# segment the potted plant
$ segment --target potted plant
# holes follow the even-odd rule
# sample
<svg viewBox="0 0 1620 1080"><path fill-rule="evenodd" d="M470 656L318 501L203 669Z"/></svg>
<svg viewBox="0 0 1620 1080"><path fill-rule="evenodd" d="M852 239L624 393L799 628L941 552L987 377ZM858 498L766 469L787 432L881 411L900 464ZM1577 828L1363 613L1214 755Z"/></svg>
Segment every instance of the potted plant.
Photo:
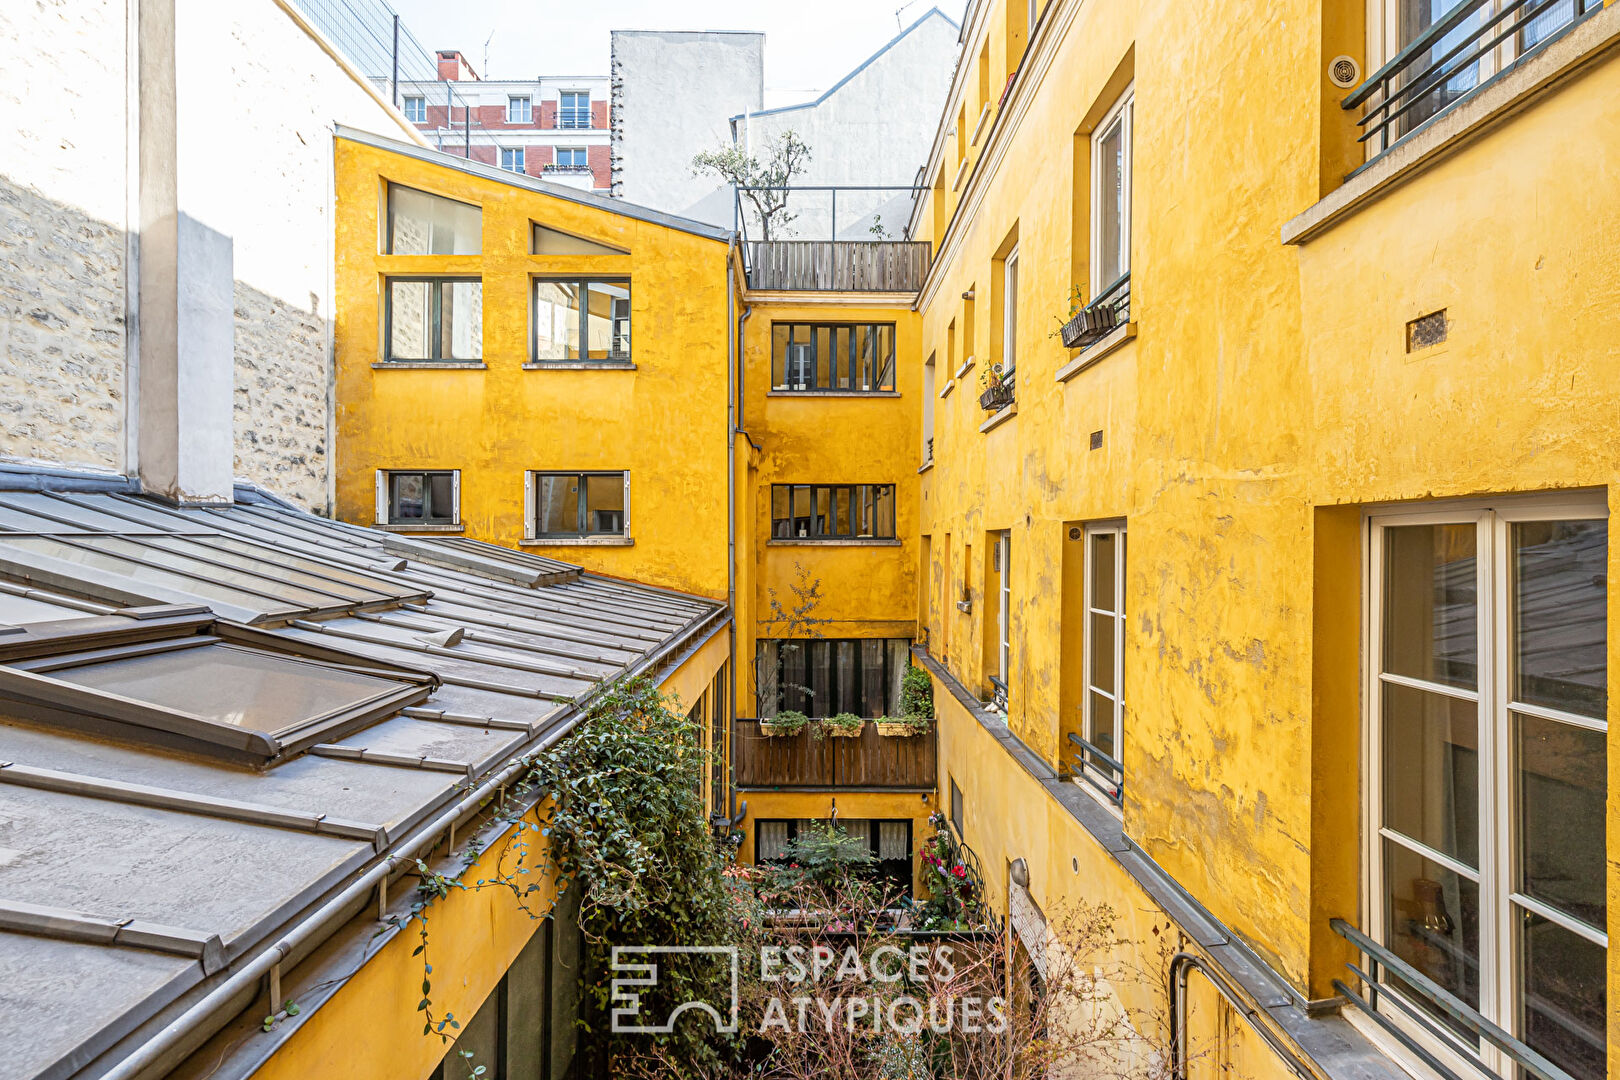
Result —
<svg viewBox="0 0 1620 1080"><path fill-rule="evenodd" d="M794 736L803 731L808 722L808 718L804 713L794 710L782 710L774 717L760 719L760 732L766 736L779 737Z"/></svg>
<svg viewBox="0 0 1620 1080"><path fill-rule="evenodd" d="M845 712L821 720L820 733L832 737L859 737L864 729L866 720L854 714Z"/></svg>
<svg viewBox="0 0 1620 1080"><path fill-rule="evenodd" d="M1082 348L1099 340L1115 329L1119 323L1119 303L1108 293L1086 304L1081 287L1072 287L1067 320L1061 322L1058 333L1065 347L1072 349Z"/></svg>
<svg viewBox="0 0 1620 1080"><path fill-rule="evenodd" d="M910 737L926 734L931 723L927 717L911 715L907 715L896 718L890 717L879 718L875 723L879 734L886 737Z"/></svg>
<svg viewBox="0 0 1620 1080"><path fill-rule="evenodd" d="M998 411L1012 404L1014 400L1012 380L1005 376L1002 364L993 363L981 371L980 382L982 389L980 400L981 407L986 411Z"/></svg>

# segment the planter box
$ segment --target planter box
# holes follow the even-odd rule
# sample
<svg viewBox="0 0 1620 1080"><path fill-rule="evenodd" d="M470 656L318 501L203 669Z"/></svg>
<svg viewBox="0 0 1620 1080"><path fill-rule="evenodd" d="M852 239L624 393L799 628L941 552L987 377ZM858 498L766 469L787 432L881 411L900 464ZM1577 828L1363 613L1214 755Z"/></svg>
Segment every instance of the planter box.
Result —
<svg viewBox="0 0 1620 1080"><path fill-rule="evenodd" d="M840 729L829 727L823 724L823 733L829 737L854 738L859 738L864 730L865 724L863 723L860 727L851 729Z"/></svg>
<svg viewBox="0 0 1620 1080"><path fill-rule="evenodd" d="M910 724L902 722L877 722L876 727L879 734L886 737L911 737L925 733L926 729L919 729Z"/></svg>
<svg viewBox="0 0 1620 1080"><path fill-rule="evenodd" d="M787 725L779 725L771 724L762 720L759 724L759 729L762 735L773 737L789 737L799 734L804 728Z"/></svg>
<svg viewBox="0 0 1620 1080"><path fill-rule="evenodd" d="M1060 335L1064 345L1069 348L1082 348L1104 337L1119 325L1119 313L1117 304L1109 301L1094 304L1083 309L1061 327Z"/></svg>
<svg viewBox="0 0 1620 1080"><path fill-rule="evenodd" d="M982 408L988 412L996 412L1012 404L1014 400L1013 388L1005 384L989 386L981 395L979 400Z"/></svg>

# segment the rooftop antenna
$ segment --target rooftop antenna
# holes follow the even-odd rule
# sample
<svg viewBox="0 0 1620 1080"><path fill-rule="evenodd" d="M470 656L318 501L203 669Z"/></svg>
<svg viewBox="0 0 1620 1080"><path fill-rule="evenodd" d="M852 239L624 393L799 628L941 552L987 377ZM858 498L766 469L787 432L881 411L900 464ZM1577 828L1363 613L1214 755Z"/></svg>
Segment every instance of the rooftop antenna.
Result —
<svg viewBox="0 0 1620 1080"><path fill-rule="evenodd" d="M897 24L897 30L904 30L904 25L902 19L902 15L907 9L916 4L919 0L909 0L895 11L895 15Z"/></svg>
<svg viewBox="0 0 1620 1080"><path fill-rule="evenodd" d="M483 51L483 65L484 75L483 77L487 79L491 77L489 67L489 46L496 31L493 28L491 33L484 44Z"/></svg>

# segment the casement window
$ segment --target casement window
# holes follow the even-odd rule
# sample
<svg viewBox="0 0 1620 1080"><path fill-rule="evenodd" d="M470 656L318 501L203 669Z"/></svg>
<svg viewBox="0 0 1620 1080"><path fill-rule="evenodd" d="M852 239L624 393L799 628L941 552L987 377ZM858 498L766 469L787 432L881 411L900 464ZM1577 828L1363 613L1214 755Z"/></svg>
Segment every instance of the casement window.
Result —
<svg viewBox="0 0 1620 1080"><path fill-rule="evenodd" d="M900 681L909 663L910 639L867 638L863 639L760 639L756 644L756 676L758 717L768 719L787 709L813 717L830 717L846 711L865 718L900 715Z"/></svg>
<svg viewBox="0 0 1620 1080"><path fill-rule="evenodd" d="M1368 541L1367 816L1370 934L1419 972L1580 1080L1605 1076L1606 1036L1607 522L1600 497L1503 500L1372 516ZM1459 1055L1477 1055L1497 1075L1513 1075L1514 1064L1415 988L1391 975L1391 992L1432 1017L1430 1036Z"/></svg>
<svg viewBox="0 0 1620 1080"><path fill-rule="evenodd" d="M1111 291L1130 270L1134 88L1129 86L1094 131L1091 140L1091 172L1092 176L1090 265L1092 298L1100 297Z"/></svg>
<svg viewBox="0 0 1620 1080"><path fill-rule="evenodd" d="M1008 693L1011 657L1011 614L1012 610L1010 579L1010 532L1004 531L993 535L992 560L993 584L996 604L997 675L991 679L995 693L994 704L1004 711L1008 709Z"/></svg>
<svg viewBox="0 0 1620 1080"><path fill-rule="evenodd" d="M628 362L631 357L631 285L628 279L602 280L537 280L533 287L534 359L538 361L599 361Z"/></svg>
<svg viewBox="0 0 1620 1080"><path fill-rule="evenodd" d="M1126 530L1123 523L1088 525L1085 530L1083 665L1084 699L1082 705L1084 738L1090 746L1082 746L1078 758L1082 776L1117 804L1121 801L1123 778L1121 767L1124 717L1123 666L1125 623Z"/></svg>
<svg viewBox="0 0 1620 1080"><path fill-rule="evenodd" d="M962 840L964 835L964 795L953 776L949 780L949 821L956 834L958 841Z"/></svg>
<svg viewBox="0 0 1620 1080"><path fill-rule="evenodd" d="M459 470L412 471L404 470L379 470L376 476L376 523L382 525L421 526L454 526L460 524L459 501L460 493Z"/></svg>
<svg viewBox="0 0 1620 1080"><path fill-rule="evenodd" d="M846 391L851 392L893 392L895 388L895 324L820 324L772 323L773 390L804 392Z"/></svg>
<svg viewBox="0 0 1620 1080"><path fill-rule="evenodd" d="M532 124L533 120L532 111L532 99L528 96L509 96L507 105L506 120L507 124Z"/></svg>
<svg viewBox="0 0 1620 1080"><path fill-rule="evenodd" d="M1019 251L1016 244L1005 258L1003 269L1002 307L1003 311L1003 337L1001 362L1003 379L1010 379L1015 375L1018 349L1017 331Z"/></svg>
<svg viewBox="0 0 1620 1080"><path fill-rule="evenodd" d="M772 484L772 539L836 540L841 539L892 539L896 537L895 486L891 484L817 485Z"/></svg>
<svg viewBox="0 0 1620 1080"><path fill-rule="evenodd" d="M397 255L476 255L481 253L481 207L393 184L387 186L383 253Z"/></svg>
<svg viewBox="0 0 1620 1080"><path fill-rule="evenodd" d="M526 538L630 537L630 477L628 471L579 472L565 473L532 471L525 474Z"/></svg>
<svg viewBox="0 0 1620 1080"><path fill-rule="evenodd" d="M500 166L503 170L521 173L526 172L526 157L525 148L501 148L501 162Z"/></svg>
<svg viewBox="0 0 1620 1080"><path fill-rule="evenodd" d="M427 122L426 98L419 96L408 96L403 98L403 109L406 119L413 123L422 124Z"/></svg>
<svg viewBox="0 0 1620 1080"><path fill-rule="evenodd" d="M565 129L588 129L592 127L590 92L562 91L559 96L558 127Z"/></svg>
<svg viewBox="0 0 1620 1080"><path fill-rule="evenodd" d="M386 307L384 323L385 359L389 361L424 362L475 361L482 359L482 282L477 279L414 277L392 277L385 280L384 294Z"/></svg>
<svg viewBox="0 0 1620 1080"><path fill-rule="evenodd" d="M588 152L586 147L560 147L555 147L555 165L560 169L588 169Z"/></svg>

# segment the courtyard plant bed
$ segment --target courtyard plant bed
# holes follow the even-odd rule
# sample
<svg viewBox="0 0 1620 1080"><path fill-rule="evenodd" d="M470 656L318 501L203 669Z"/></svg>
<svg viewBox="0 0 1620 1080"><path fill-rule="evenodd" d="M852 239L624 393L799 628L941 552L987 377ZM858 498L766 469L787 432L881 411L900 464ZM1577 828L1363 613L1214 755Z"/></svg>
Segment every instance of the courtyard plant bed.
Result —
<svg viewBox="0 0 1620 1080"><path fill-rule="evenodd" d="M788 737L800 734L808 723L808 718L804 713L794 710L784 710L771 718L762 718L759 722L761 734L773 737Z"/></svg>

